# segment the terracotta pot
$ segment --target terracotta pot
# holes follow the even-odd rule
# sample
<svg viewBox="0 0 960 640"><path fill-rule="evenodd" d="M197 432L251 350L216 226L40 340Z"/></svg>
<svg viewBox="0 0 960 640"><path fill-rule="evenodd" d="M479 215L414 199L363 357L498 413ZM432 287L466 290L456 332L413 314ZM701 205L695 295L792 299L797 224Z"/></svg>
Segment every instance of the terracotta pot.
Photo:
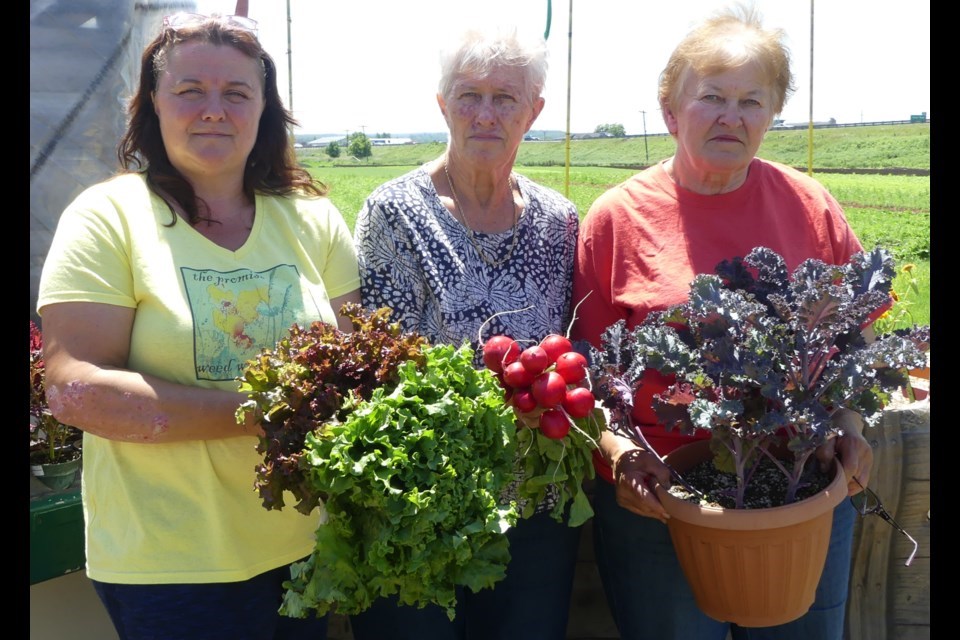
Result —
<svg viewBox="0 0 960 640"><path fill-rule="evenodd" d="M926 355L927 362L926 366L921 368L911 369L908 372L910 376L927 380L931 379L930 378L930 352L928 351Z"/></svg>
<svg viewBox="0 0 960 640"><path fill-rule="evenodd" d="M668 526L678 559L700 609L712 618L746 627L757 627L779 625L800 617L809 610L825 563L832 525L832 511L847 495L845 477L839 464L835 464L835 476L828 488L812 497L786 506L760 509L729 509L701 506L675 497L659 486L657 495L671 516ZM665 460L681 474L696 464L710 457L709 440L686 444L667 455Z"/></svg>
<svg viewBox="0 0 960 640"><path fill-rule="evenodd" d="M909 400L914 401L921 401L929 396L930 376L930 354L927 352L927 366L922 368L912 369L908 370L909 380L910 385L902 389L903 396Z"/></svg>

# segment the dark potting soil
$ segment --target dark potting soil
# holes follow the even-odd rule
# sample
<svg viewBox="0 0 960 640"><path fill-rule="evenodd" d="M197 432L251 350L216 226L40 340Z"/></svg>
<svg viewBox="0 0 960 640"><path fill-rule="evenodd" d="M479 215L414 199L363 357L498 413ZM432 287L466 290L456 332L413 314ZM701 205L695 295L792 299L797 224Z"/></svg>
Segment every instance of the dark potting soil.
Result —
<svg viewBox="0 0 960 640"><path fill-rule="evenodd" d="M713 465L712 460L705 460L682 474L685 481L705 495L702 500L675 481L669 492L678 498L691 502L698 502L703 506L716 506L730 509L735 507L735 498L737 483L736 474L718 471ZM769 508L783 505L788 485L787 476L771 461L764 458L749 481L745 496L745 508ZM797 501L812 496L826 488L833 479L833 475L820 471L818 462L813 461L804 472L797 491Z"/></svg>

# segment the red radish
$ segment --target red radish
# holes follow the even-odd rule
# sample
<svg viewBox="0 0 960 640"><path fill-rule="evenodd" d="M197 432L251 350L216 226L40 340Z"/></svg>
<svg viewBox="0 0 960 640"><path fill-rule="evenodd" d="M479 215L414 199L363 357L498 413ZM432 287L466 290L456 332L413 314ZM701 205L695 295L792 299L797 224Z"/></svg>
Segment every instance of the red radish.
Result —
<svg viewBox="0 0 960 640"><path fill-rule="evenodd" d="M497 335L492 337L485 342L483 348L483 360L486 367L491 370L497 373L501 373L505 365L517 360L521 351L519 344L511 338L501 335Z"/></svg>
<svg viewBox="0 0 960 640"><path fill-rule="evenodd" d="M549 364L547 352L541 346L535 345L524 350L520 353L519 360L524 366L535 375L543 372Z"/></svg>
<svg viewBox="0 0 960 640"><path fill-rule="evenodd" d="M564 399L566 392L566 383L560 375L553 371L548 371L536 377L530 385L532 394L540 406L546 408L553 408L560 404Z"/></svg>
<svg viewBox="0 0 960 640"><path fill-rule="evenodd" d="M575 351L570 351L561 354L556 361L555 371L562 376L568 384L576 384L585 378L587 373L587 359L581 354Z"/></svg>
<svg viewBox="0 0 960 640"><path fill-rule="evenodd" d="M594 396L590 390L584 387L576 387L566 391L565 397L562 403L563 409L574 419L586 417L592 412L595 406L595 400Z"/></svg>
<svg viewBox="0 0 960 640"><path fill-rule="evenodd" d="M540 346L547 352L549 364L556 362L560 354L573 350L572 344L568 338L558 334L551 334L542 339Z"/></svg>
<svg viewBox="0 0 960 640"><path fill-rule="evenodd" d="M514 407L521 412L524 413L532 411L537 408L537 401L532 394L529 389L524 388L520 389L516 389L513 395L512 402Z"/></svg>
<svg viewBox="0 0 960 640"><path fill-rule="evenodd" d="M522 363L517 360L506 365L503 372L503 378L506 385L515 389L529 387L535 378L535 374L526 369Z"/></svg>
<svg viewBox="0 0 960 640"><path fill-rule="evenodd" d="M551 409L541 414L539 421L540 428L543 434L549 438L554 439L561 439L566 436L570 429L570 424L568 419L561 410Z"/></svg>

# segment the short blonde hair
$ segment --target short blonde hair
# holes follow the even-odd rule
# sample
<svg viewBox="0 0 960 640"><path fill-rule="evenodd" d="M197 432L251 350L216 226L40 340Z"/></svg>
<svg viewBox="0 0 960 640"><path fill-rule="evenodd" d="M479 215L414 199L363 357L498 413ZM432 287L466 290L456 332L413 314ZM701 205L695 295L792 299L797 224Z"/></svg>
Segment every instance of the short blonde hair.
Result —
<svg viewBox="0 0 960 640"><path fill-rule="evenodd" d="M701 76L707 76L751 64L757 65L773 90L773 115L778 115L795 89L790 66L790 52L784 42L786 35L782 29L767 29L762 26L762 17L753 5L736 4L706 20L690 32L673 51L659 79L658 96L661 104L676 110L679 104L680 94L686 75L690 70Z"/></svg>

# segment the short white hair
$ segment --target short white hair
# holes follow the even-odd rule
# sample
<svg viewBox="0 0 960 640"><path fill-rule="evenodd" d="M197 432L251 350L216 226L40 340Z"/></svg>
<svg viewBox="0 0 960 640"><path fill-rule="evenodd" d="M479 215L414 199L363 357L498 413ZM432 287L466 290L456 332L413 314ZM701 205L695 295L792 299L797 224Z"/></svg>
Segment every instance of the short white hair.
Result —
<svg viewBox="0 0 960 640"><path fill-rule="evenodd" d="M442 50L440 56L441 73L438 90L441 97L448 101L454 84L458 76L465 73L482 77L488 75L493 69L501 67L513 67L523 69L525 89L532 102L541 97L545 84L548 65L546 41L542 38L524 37L513 27L491 27L483 29L468 29L450 46Z"/></svg>

